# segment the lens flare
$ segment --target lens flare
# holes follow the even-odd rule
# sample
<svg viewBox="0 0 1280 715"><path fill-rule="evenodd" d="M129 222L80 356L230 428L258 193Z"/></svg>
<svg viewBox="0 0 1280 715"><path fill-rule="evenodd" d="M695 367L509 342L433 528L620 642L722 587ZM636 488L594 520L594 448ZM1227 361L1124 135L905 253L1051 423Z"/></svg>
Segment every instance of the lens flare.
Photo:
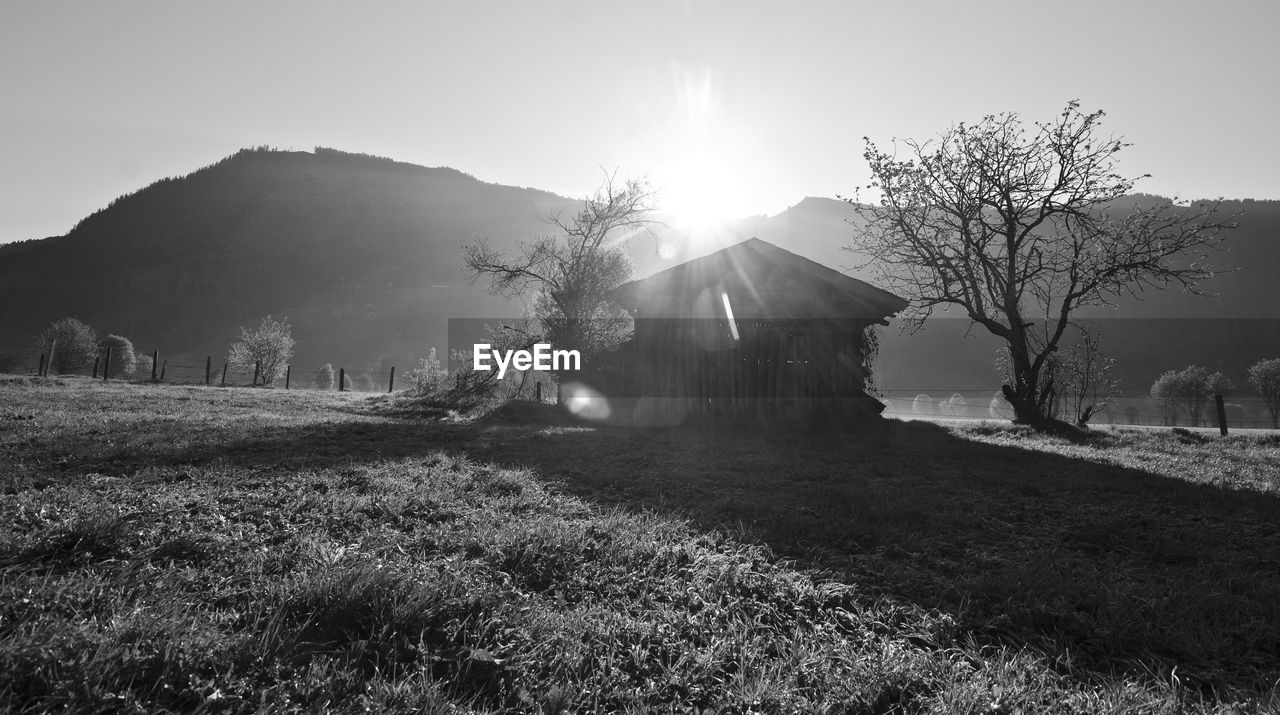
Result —
<svg viewBox="0 0 1280 715"><path fill-rule="evenodd" d="M739 332L735 320L729 298L727 292L722 292L722 301L733 339L736 341L740 340Z"/></svg>
<svg viewBox="0 0 1280 715"><path fill-rule="evenodd" d="M605 421L611 416L612 412L608 399L600 392L578 382L570 382L561 386L562 400L569 412L579 418L594 421Z"/></svg>

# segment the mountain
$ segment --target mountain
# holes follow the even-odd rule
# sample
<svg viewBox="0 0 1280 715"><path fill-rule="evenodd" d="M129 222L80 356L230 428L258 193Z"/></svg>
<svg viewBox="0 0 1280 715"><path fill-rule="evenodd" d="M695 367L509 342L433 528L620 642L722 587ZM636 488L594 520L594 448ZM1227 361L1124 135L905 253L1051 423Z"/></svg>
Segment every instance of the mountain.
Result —
<svg viewBox="0 0 1280 715"><path fill-rule="evenodd" d="M485 280L473 282L461 265L461 246L484 236L500 249L549 231L544 218L553 211L572 211L578 202L545 191L487 183L451 168L428 168L381 158L320 148L311 153L260 149L247 149L186 176L158 181L85 218L64 236L0 246L0 353L32 345L32 336L56 318L73 315L101 330L130 337L139 350L222 359L240 329L268 314L289 317L297 343L295 364L312 370L325 362L362 370L383 358L405 370L432 347L445 348L448 318L515 316L520 307L489 294ZM1123 302L1116 311L1096 311L1082 317L1122 319L1104 322L1104 346L1136 376L1132 384L1143 390L1153 373L1195 362L1226 369L1240 382L1246 362L1280 353L1280 201L1233 201L1224 205L1226 213L1244 212L1216 264L1240 269L1211 280L1212 299L1169 291ZM837 269L859 265L861 257L841 249L852 237L853 208L838 200L809 197L777 215L745 218L691 237L663 226L629 241L638 278L754 236ZM896 325L882 330L879 384L903 389L995 386L994 355L999 343L964 320L931 319L918 334L902 334ZM870 280L864 268L850 274Z"/></svg>
<svg viewBox="0 0 1280 715"><path fill-rule="evenodd" d="M159 181L85 218L65 236L0 246L0 345L29 344L32 335L57 317L74 315L99 329L131 337L140 350L222 357L241 326L253 324L263 315L287 316L293 325L299 363L363 364L385 354L401 365L442 343L448 317L504 315L511 311L506 302L489 295L484 284L471 285L461 266L461 245L484 236L500 246L547 231L543 215L574 206L574 201L543 191L490 184L453 169L425 167L321 148L312 153L254 149L243 151L184 177Z"/></svg>

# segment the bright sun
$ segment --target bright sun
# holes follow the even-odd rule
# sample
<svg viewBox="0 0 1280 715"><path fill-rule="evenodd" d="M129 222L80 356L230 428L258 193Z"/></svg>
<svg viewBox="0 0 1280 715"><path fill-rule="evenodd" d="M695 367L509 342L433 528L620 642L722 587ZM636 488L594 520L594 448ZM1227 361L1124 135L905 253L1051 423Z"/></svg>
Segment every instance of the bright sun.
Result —
<svg viewBox="0 0 1280 715"><path fill-rule="evenodd" d="M659 212L670 227L683 235L683 241L705 242L714 239L731 227L729 221L752 213L744 163L755 155L749 132L740 123L723 121L719 96L710 68L679 70L675 76L674 99L670 114L657 128L658 132L646 145L647 153L636 162L650 167L649 175L657 194Z"/></svg>
<svg viewBox="0 0 1280 715"><path fill-rule="evenodd" d="M741 200L735 176L724 163L717 162L706 156L693 156L681 160L671 167L661 188L661 201L665 212L669 213L676 228L688 232L698 232L720 227L729 219L735 217L735 203Z"/></svg>

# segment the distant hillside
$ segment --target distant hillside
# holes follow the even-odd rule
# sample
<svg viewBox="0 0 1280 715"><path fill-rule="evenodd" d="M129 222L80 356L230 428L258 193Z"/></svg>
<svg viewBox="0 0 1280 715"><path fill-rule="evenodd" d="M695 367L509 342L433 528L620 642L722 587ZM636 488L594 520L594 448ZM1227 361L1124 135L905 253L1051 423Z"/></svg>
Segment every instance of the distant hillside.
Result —
<svg viewBox="0 0 1280 715"><path fill-rule="evenodd" d="M296 365L310 369L326 361L362 370L384 356L403 370L433 347L445 348L447 318L514 315L520 308L488 294L484 280L473 284L461 265L461 246L484 235L501 248L548 231L546 214L575 207L576 202L544 191L486 183L454 169L425 167L327 149L305 152L245 150L184 177L161 180L85 218L65 236L0 246L0 353L12 345L30 345L35 332L67 314L133 340L140 350L221 358L240 328L268 314L289 316L297 343ZM1216 265L1240 270L1218 277L1207 286L1219 296L1207 298L1172 292L1150 293L1113 311L1096 311L1086 317L1162 319L1107 328L1114 351L1141 390L1150 373L1195 362L1214 365L1214 356L1241 381L1241 361L1280 353L1280 201L1227 202L1226 212L1245 211ZM739 220L710 235L684 236L660 225L655 235L630 242L638 277L754 236L836 268L858 265L861 257L842 250L851 237L852 207L836 199L807 198L780 214ZM885 328L878 372L885 387L973 387L994 384L993 341L976 329L966 337L967 321L934 321L914 336ZM1230 328L1221 323L1243 318L1273 319Z"/></svg>
<svg viewBox="0 0 1280 715"><path fill-rule="evenodd" d="M1087 313L1088 317L1111 318L1280 318L1280 201L1223 201L1222 212L1224 218L1239 213L1238 228L1226 232L1222 252L1209 253L1208 259L1221 273L1201 286L1211 296L1199 296L1176 289L1165 291L1148 291L1137 298L1121 300L1117 310L1098 308ZM831 266L856 266L862 262L862 256L842 250L850 241L857 215L847 203L833 199L809 197L776 216L757 219L742 227L746 231ZM867 271L855 271L861 278L870 276ZM1143 196L1147 202L1161 199L1151 196Z"/></svg>
<svg viewBox="0 0 1280 715"><path fill-rule="evenodd" d="M245 150L184 177L161 180L85 218L65 236L0 246L0 345L29 342L31 335L59 316L74 315L102 330L126 335L143 350L222 355L240 327L266 314L287 315L293 323L299 362L370 361L387 354L401 364L427 351L433 338L441 349L447 317L507 314L507 303L488 295L483 284L471 286L461 268L461 245L483 235L502 245L547 231L540 217L574 202L547 192L485 183L454 169L425 167L320 148L315 153Z"/></svg>
<svg viewBox="0 0 1280 715"><path fill-rule="evenodd" d="M1176 290L1150 291L1121 301L1115 309L1096 308L1080 312L1082 323L1103 336L1103 350L1116 359L1128 391L1145 393L1154 379L1163 371L1195 363L1228 373L1245 393L1245 369L1259 358L1280 356L1280 201L1224 201L1223 215L1240 214L1238 228L1227 232L1223 252L1209 255L1220 274L1201 286L1211 296L1200 296ZM936 314L918 333L903 333L897 323L883 330L876 379L882 387L925 390L997 387L998 377L994 364L1000 341L954 312ZM857 214L843 201L810 197L777 216L755 219L740 229L833 267L857 267L863 257L840 248L849 244ZM872 281L868 270L852 270L853 275ZM1159 197L1142 196L1149 202Z"/></svg>

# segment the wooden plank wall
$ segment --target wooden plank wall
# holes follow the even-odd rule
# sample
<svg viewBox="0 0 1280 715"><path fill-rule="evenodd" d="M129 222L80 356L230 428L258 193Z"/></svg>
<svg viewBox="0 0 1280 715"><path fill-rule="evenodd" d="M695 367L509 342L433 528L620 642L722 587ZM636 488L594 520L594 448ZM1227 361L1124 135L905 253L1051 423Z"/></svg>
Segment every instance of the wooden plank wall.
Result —
<svg viewBox="0 0 1280 715"><path fill-rule="evenodd" d="M638 320L634 340L608 359L608 369L597 372L598 388L605 394L674 399L692 414L733 415L768 413L781 403L803 400L858 397L862 395L861 347L863 330L871 321L795 321L737 320L738 340L734 340L726 320Z"/></svg>

